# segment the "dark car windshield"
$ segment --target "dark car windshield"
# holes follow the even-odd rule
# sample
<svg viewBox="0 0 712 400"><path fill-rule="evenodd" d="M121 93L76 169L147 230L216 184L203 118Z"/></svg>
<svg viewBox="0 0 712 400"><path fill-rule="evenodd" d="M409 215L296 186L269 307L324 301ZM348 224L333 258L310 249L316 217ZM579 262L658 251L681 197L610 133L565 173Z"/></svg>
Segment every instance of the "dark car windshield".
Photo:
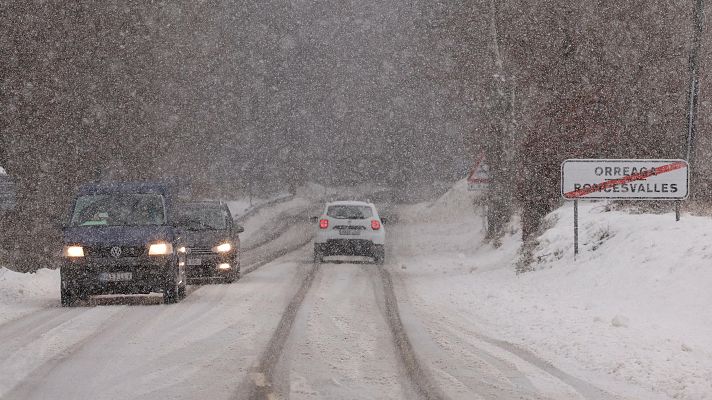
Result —
<svg viewBox="0 0 712 400"><path fill-rule="evenodd" d="M228 219L226 213L222 208L208 207L195 207L189 206L187 207L182 207L179 211L177 221L179 225L189 230L226 230L228 227Z"/></svg>
<svg viewBox="0 0 712 400"><path fill-rule="evenodd" d="M328 207L327 215L332 218L339 219L365 219L370 218L374 215L371 207L367 206L343 205L336 205Z"/></svg>
<svg viewBox="0 0 712 400"><path fill-rule="evenodd" d="M164 225L166 221L164 202L163 196L159 194L145 194L137 193L123 194L108 194L86 195L77 198L70 226L129 226Z"/></svg>

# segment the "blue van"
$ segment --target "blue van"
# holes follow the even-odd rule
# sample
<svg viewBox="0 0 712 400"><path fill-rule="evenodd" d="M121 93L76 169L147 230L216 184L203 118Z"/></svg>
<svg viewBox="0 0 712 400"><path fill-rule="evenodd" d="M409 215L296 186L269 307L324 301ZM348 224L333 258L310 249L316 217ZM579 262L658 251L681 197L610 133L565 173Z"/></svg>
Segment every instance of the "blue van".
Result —
<svg viewBox="0 0 712 400"><path fill-rule="evenodd" d="M185 259L177 250L179 239L174 221L175 191L171 185L158 183L100 183L81 187L74 201L69 220L63 229L64 261L61 267L61 306L73 306L77 300L86 300L90 295L111 294L147 294L153 292L163 293L164 303L176 303L186 295Z"/></svg>

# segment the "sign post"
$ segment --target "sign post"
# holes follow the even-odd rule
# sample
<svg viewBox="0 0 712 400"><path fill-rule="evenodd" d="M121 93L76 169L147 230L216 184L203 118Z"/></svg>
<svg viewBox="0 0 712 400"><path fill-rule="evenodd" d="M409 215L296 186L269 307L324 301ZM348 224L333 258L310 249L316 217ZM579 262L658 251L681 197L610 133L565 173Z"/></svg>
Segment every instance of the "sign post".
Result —
<svg viewBox="0 0 712 400"><path fill-rule="evenodd" d="M468 185L468 190L472 192L480 192L480 193L488 191L490 187L490 170L485 161L485 156L482 152L470 171L467 179ZM487 201L482 201L483 230L487 230L488 224L488 208Z"/></svg>
<svg viewBox="0 0 712 400"><path fill-rule="evenodd" d="M676 218L679 222L680 214L679 206L681 201L687 199L689 192L689 164L683 160L668 160L574 159L563 161L561 168L561 195L565 200L574 201L574 253L578 255L578 200L663 200L676 201Z"/></svg>
<svg viewBox="0 0 712 400"><path fill-rule="evenodd" d="M574 255L575 257L579 254L579 250L578 243L579 245L578 236L579 231L578 226L578 209L579 201L575 199L574 204Z"/></svg>

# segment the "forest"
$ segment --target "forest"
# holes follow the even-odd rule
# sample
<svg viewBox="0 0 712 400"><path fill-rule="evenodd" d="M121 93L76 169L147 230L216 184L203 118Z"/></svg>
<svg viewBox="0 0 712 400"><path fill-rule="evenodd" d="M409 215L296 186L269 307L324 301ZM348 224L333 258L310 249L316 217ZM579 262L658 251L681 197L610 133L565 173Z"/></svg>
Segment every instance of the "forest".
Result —
<svg viewBox="0 0 712 400"><path fill-rule="evenodd" d="M0 216L0 240L7 256L19 269L31 270L49 262L58 251L61 224L76 186L88 181L177 179L186 182L199 196L224 198L247 193L264 196L311 181L334 186L367 182L392 188L403 197L420 187L463 179L472 161L484 154L494 177L488 196L491 237L497 237L514 213L521 214L525 239L535 233L543 217L561 203L559 188L560 162L569 158L687 158L690 123L696 128L690 160L692 173L692 203L712 203L710 150L712 41L708 27L699 20L701 1L482 0L439 2L420 0L367 0L357 3L342 0L240 1L211 0L193 1L7 1L0 3L0 164L17 183L17 208ZM690 119L691 75L700 77L697 113Z"/></svg>

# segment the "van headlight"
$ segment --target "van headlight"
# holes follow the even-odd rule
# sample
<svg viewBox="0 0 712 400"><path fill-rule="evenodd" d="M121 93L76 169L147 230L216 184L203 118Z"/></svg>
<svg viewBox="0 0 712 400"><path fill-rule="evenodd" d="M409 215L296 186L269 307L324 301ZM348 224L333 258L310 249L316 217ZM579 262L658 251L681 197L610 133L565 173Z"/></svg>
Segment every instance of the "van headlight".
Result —
<svg viewBox="0 0 712 400"><path fill-rule="evenodd" d="M85 256L84 250L82 246L72 245L68 246L64 246L64 256L68 258L81 258Z"/></svg>
<svg viewBox="0 0 712 400"><path fill-rule="evenodd" d="M213 248L213 252L220 253L226 253L231 251L232 250L232 246L231 243L226 243L228 242L221 244Z"/></svg>
<svg viewBox="0 0 712 400"><path fill-rule="evenodd" d="M148 251L149 256L160 256L169 255L173 253L173 248L172 244L165 242L158 242L150 245L149 248L149 253Z"/></svg>

